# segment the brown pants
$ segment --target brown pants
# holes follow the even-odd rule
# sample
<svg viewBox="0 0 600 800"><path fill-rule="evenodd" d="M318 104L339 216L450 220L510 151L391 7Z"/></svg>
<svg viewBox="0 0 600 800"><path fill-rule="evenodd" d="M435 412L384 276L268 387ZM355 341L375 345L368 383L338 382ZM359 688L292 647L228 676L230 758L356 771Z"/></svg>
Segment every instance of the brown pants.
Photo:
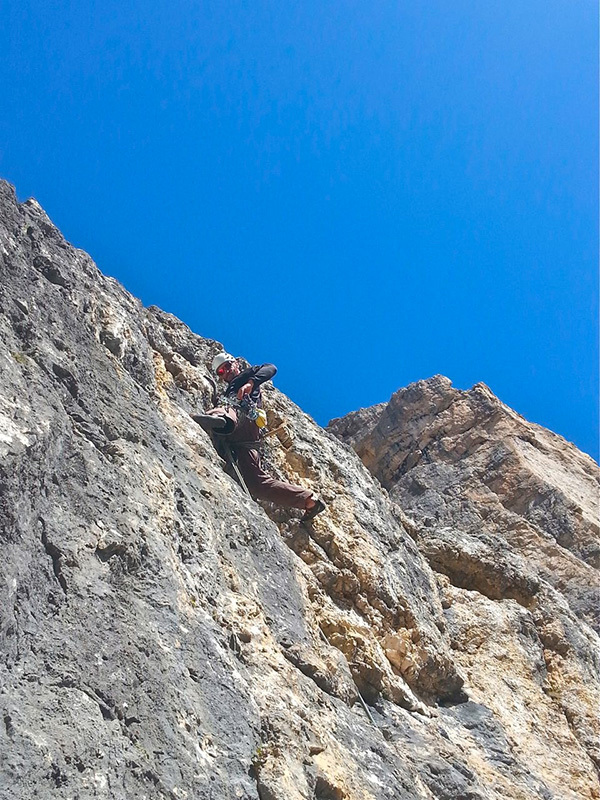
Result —
<svg viewBox="0 0 600 800"><path fill-rule="evenodd" d="M256 441L258 446L258 429L254 422L245 417L238 418L235 409L229 408L216 408L207 413L226 417L230 421L228 427L234 422L234 428L226 435L220 435L215 431L215 440L218 446L219 440L227 442L237 460L237 465L249 491L253 498L267 500L280 506L304 509L307 499L312 496L312 491L299 486L275 479L263 469L259 450L249 447L248 443ZM246 443L236 449L236 441Z"/></svg>

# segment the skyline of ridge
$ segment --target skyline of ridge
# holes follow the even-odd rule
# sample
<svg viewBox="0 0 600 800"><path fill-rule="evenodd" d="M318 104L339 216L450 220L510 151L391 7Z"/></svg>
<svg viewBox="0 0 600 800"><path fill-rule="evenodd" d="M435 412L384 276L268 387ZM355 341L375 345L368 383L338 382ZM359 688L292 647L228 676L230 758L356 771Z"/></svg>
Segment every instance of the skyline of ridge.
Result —
<svg viewBox="0 0 600 800"><path fill-rule="evenodd" d="M427 382L437 377L448 378L440 373L436 373L435 375L427 376L416 380L404 386L399 386L395 389L394 389L389 397L385 399L367 406L361 406L353 408L341 415L337 415L332 417L323 423L318 420L314 420L323 427L326 428L329 423L348 415L377 405L386 405L394 394L410 387L423 381ZM574 442L569 442L569 440L559 432L555 431L548 427L527 418L517 409L504 402L499 396L498 398L502 404L512 411L516 412L520 416L528 422L536 425L557 435L566 441L577 446ZM186 321L173 314L179 321L184 323L194 333L204 339L215 341L222 345L226 351L227 349L227 342L221 342L213 337L208 333L201 333L191 328ZM94 262L101 273L107 277L111 277L118 281L123 288L133 297L138 300L144 305L143 301L132 292L128 288L123 282L114 276L107 275L101 267L102 266ZM483 381L478 381L470 387L463 388L457 387L452 383L454 388L460 388L460 391L469 391L477 385L481 385L485 386L491 390L493 394L497 397L491 388ZM54 223L47 213L45 209L38 203L50 221L57 229L61 235L63 235L59 228ZM298 405L302 411L310 414L311 413L304 408L292 397L289 398ZM8 181L0 177L0 181L3 181L9 185L16 192L16 188ZM167 313L173 313L162 308L155 303L151 304L152 305ZM245 354L242 352L235 354L238 357L246 358ZM587 453L586 454L591 456L597 464L598 460L593 454ZM277 376L272 380L277 384ZM577 448L583 452L587 452L579 448ZM27 198L32 199L38 202L35 198Z"/></svg>
<svg viewBox="0 0 600 800"><path fill-rule="evenodd" d="M113 275L146 305L155 304L254 363L269 361L278 365L277 385L322 424L355 408L386 401L397 388L439 373L463 390L483 381L508 406L599 458L598 235L598 4L589 0L529 0L516 4L455 1L314 4L194 0L95 4L48 0L6 0L0 38L0 174L16 186L19 197L35 196L69 241L89 252L105 274Z"/></svg>

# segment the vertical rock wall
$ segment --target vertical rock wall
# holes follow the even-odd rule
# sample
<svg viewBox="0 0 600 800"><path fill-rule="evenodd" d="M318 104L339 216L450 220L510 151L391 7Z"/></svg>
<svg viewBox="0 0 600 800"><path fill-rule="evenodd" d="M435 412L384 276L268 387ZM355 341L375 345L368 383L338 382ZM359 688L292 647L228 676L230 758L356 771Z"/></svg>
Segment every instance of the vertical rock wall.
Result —
<svg viewBox="0 0 600 800"><path fill-rule="evenodd" d="M574 740L598 768L599 657L598 527L599 471L594 461L557 435L528 422L498 400L483 383L466 392L455 390L447 379L439 376L396 392L388 403L359 411L330 423L329 429L354 448L371 471L413 521L412 533L438 578L455 660L461 665L469 696L489 705L527 762L552 775L557 786L561 775L571 774L573 786L577 785L578 763L566 764L574 755L566 743Z"/></svg>
<svg viewBox="0 0 600 800"><path fill-rule="evenodd" d="M35 201L18 204L12 187L0 181L0 535L3 557L0 572L0 798L163 798L268 800L599 797L593 767L589 705L567 701L582 687L593 692L593 637L583 620L590 607L585 592L564 592L532 566L508 580L506 594L472 589L441 564L449 548L440 533L439 563L423 545L425 522L411 521L350 448L322 429L274 387L264 392L272 431L266 450L274 472L322 493L330 508L311 524L301 524L299 513L256 504L228 477L207 436L188 415L213 406L217 389L207 367L220 344L193 334L181 321L155 308L146 309L63 238ZM481 586L496 579L483 577L492 557L478 568ZM573 536L573 558L588 546ZM499 695L500 674L515 685ZM554 742L544 762L538 752L546 741ZM530 707L544 697L543 713L535 717ZM503 629L506 655L495 652ZM468 535L456 532L458 550ZM512 715L498 706L513 703Z"/></svg>

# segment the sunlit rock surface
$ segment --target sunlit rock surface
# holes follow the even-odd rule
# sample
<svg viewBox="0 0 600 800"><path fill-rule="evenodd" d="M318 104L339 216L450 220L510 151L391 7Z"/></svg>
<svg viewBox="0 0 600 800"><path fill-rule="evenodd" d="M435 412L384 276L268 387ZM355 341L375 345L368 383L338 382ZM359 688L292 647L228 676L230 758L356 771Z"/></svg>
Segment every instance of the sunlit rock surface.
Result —
<svg viewBox="0 0 600 800"><path fill-rule="evenodd" d="M411 530L420 549L436 573L455 660L466 677L465 690L471 699L487 706L501 724L515 757L545 781L555 796L588 796L582 766L600 762L599 735L598 631L599 627L598 574L600 543L598 536L599 469L593 460L560 437L527 421L499 401L483 383L466 392L455 390L446 378L438 376L397 391L388 403L355 412L330 423L329 429L352 447L413 522Z"/></svg>
<svg viewBox="0 0 600 800"><path fill-rule="evenodd" d="M461 456L450 443L431 448L432 481L418 472L424 446L416 417L397 420L374 450L390 471L388 479L372 458L366 468L352 449L321 428L275 388L264 391L272 434L265 445L274 472L320 492L330 507L310 524L301 524L300 513L256 504L226 475L208 437L188 416L214 405L217 391L207 366L221 345L193 334L181 321L155 308L145 309L115 281L102 275L87 255L67 243L35 201L19 204L10 185L0 182L0 535L3 549L0 615L0 798L187 798L191 800L312 800L597 798L597 638L594 632L594 507L578 469L590 483L597 478L593 463L546 431L535 427L544 449L523 438L520 445L488 423L489 449L505 447L527 473L530 490L500 455L485 467L473 462L466 438ZM333 426L354 445L372 435L393 402ZM420 413L443 426L445 396L454 392L444 378L404 390L433 397ZM482 388L486 403L527 429L534 430ZM421 481L423 489L402 489L401 470ZM472 475L472 496L462 496L465 469ZM535 484L537 505L525 499ZM407 468L402 448L416 461Z"/></svg>

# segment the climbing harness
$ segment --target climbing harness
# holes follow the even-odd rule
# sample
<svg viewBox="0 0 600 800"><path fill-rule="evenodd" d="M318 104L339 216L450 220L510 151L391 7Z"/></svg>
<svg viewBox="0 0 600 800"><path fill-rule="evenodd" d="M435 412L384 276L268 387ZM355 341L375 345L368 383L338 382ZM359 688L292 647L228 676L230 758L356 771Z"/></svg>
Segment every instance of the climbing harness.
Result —
<svg viewBox="0 0 600 800"><path fill-rule="evenodd" d="M275 436L286 450L292 446L292 439L286 427L285 422L281 422L277 427L269 431L265 430L268 422L266 411L255 402L247 394L240 400L235 396L221 395L216 401L216 406L228 407L234 409L238 418L238 423L244 417L255 423L258 429L258 438L247 441L237 441L231 442L220 436L218 431L211 430L210 433L217 449L233 472L240 485L248 496L252 496L243 478L237 462L237 451L241 449L254 450L258 452L261 464L265 468L277 475L278 471L266 452L268 448L267 440Z"/></svg>
<svg viewBox="0 0 600 800"><path fill-rule="evenodd" d="M246 395L240 400L235 397L229 397L224 395L220 404L234 408L237 412L254 422L261 431L267 424L267 416L265 411Z"/></svg>

